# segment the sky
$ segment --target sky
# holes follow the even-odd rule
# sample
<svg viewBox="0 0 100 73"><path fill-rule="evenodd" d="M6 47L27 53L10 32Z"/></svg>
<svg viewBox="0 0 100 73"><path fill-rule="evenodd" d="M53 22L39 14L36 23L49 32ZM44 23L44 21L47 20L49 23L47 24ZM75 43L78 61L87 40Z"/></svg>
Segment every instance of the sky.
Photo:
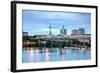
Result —
<svg viewBox="0 0 100 73"><path fill-rule="evenodd" d="M23 10L22 13L22 20L23 28L23 32L28 32L29 35L48 35L49 29L50 25L51 26L52 34L54 35L58 35L60 34L60 30L64 25L64 27L67 31L67 34L70 35L73 29L75 29L84 28L85 30L85 34L90 34L91 32L91 14L89 13L84 13L68 12L64 12L56 11L58 12L54 11L44 11L28 10Z"/></svg>

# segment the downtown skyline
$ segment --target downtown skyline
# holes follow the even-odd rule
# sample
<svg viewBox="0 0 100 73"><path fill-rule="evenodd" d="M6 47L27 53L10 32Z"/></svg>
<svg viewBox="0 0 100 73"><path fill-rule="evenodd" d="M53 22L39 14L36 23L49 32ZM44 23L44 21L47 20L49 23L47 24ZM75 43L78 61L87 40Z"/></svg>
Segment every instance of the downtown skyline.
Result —
<svg viewBox="0 0 100 73"><path fill-rule="evenodd" d="M28 32L29 35L47 35L49 31L49 26L51 26L52 32L52 34L57 35L61 34L60 33L60 28L61 30L64 25L64 29L68 30L67 31L67 34L70 35L73 29L83 28L85 29L85 33L87 34L91 34L91 21L90 17L91 19L91 14L89 13L83 13L67 12L58 12L42 11L37 11L27 10L23 10L23 19L22 17L23 21L23 30L24 32Z"/></svg>

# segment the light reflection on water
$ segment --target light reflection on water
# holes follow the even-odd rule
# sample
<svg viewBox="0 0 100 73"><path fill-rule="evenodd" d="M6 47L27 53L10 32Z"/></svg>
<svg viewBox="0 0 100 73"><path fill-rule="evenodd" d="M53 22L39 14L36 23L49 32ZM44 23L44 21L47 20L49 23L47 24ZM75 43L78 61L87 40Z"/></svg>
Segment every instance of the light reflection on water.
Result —
<svg viewBox="0 0 100 73"><path fill-rule="evenodd" d="M41 62L56 61L63 61L67 60L65 61L70 60L87 60L91 59L91 50L82 50L76 49L78 50L73 49L75 50L71 49L65 49L61 48L63 49L59 48L41 48L43 49L37 48L23 48L22 53L22 63L35 62Z"/></svg>

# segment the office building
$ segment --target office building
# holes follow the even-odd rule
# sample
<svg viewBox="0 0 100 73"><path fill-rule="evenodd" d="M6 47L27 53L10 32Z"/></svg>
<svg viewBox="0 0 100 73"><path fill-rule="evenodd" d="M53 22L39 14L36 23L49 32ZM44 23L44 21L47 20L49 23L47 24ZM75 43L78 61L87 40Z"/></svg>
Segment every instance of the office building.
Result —
<svg viewBox="0 0 100 73"><path fill-rule="evenodd" d="M79 28L80 33L81 35L85 34L85 29L83 28Z"/></svg>
<svg viewBox="0 0 100 73"><path fill-rule="evenodd" d="M23 36L28 36L28 32L23 32Z"/></svg>
<svg viewBox="0 0 100 73"><path fill-rule="evenodd" d="M67 31L68 30L64 29L64 25L61 30L60 28L60 35L63 36L67 35Z"/></svg>
<svg viewBox="0 0 100 73"><path fill-rule="evenodd" d="M70 35L81 35L85 34L85 29L83 28L78 28L80 29L76 29L72 30L72 34Z"/></svg>

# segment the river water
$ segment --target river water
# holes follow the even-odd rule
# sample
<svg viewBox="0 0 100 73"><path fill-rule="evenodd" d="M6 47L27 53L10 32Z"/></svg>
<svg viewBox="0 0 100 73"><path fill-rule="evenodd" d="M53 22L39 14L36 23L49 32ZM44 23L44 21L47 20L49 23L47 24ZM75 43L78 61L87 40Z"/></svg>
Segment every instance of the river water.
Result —
<svg viewBox="0 0 100 73"><path fill-rule="evenodd" d="M44 62L59 61L64 61L79 60L87 60L91 59L91 50L87 50L83 49L84 50L80 49L82 50L78 49L70 49L66 48L68 49L58 48L41 48L43 49L38 48L34 48L30 47L32 48L27 47L25 48L23 48L22 53L22 63L37 62Z"/></svg>

